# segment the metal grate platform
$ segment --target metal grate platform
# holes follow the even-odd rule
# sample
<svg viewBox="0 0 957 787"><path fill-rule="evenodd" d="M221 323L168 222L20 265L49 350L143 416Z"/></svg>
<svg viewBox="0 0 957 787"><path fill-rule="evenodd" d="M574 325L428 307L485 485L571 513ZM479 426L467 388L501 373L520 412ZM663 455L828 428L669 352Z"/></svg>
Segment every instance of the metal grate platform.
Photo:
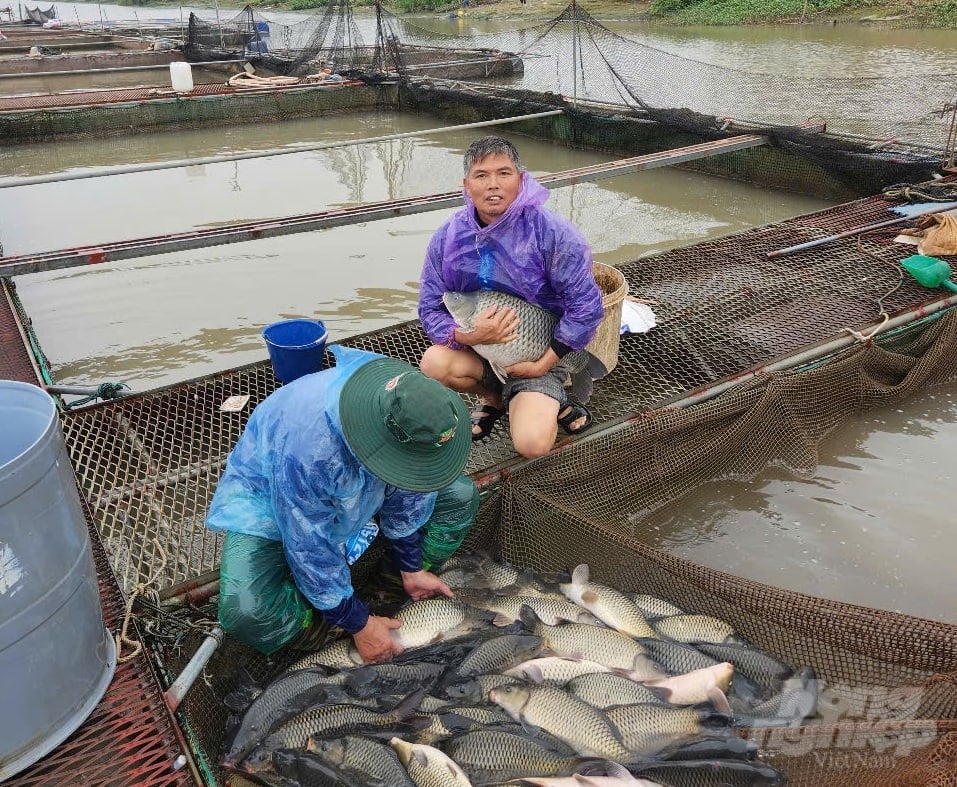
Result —
<svg viewBox="0 0 957 787"><path fill-rule="evenodd" d="M876 322L883 306L890 315L934 298L935 294L902 277L898 262L913 249L890 243L897 227L859 239L849 238L790 256L769 260L766 252L892 218L884 199L871 198L621 265L632 296L654 300L659 326L646 334L621 336L619 368L597 383L590 405L598 427L628 418L780 356ZM217 566L219 540L203 526L205 513L224 463L254 406L278 386L266 361L220 374L67 414L63 423L71 455L121 586L127 591L159 571L161 558L150 538L155 534L169 547L157 585L162 589L209 572ZM349 339L346 343L416 364L429 342L415 321ZM490 480L525 461L511 449L504 418L489 440L473 445L467 470L478 480ZM234 393L252 397L243 414L220 414L219 405ZM561 435L557 447L573 442L573 438Z"/></svg>
<svg viewBox="0 0 957 787"><path fill-rule="evenodd" d="M27 348L14 302L13 287L8 279L0 279L0 379L12 380L36 384L39 377Z"/></svg>
<svg viewBox="0 0 957 787"><path fill-rule="evenodd" d="M200 100L207 97L225 97L265 91L270 92L296 90L326 90L361 84L353 81L331 84L317 85L308 83L262 88L249 88L237 89L223 83L198 84L189 94L178 94L169 87L140 87L64 92L53 94L14 96L0 96L0 112L19 112L89 106L161 100L189 101L193 99Z"/></svg>

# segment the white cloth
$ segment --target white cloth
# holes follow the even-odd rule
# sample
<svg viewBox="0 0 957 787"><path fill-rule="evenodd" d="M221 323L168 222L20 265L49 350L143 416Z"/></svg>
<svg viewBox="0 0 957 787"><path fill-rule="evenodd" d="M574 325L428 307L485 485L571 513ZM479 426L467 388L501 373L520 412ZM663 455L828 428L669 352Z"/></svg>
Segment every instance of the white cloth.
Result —
<svg viewBox="0 0 957 787"><path fill-rule="evenodd" d="M656 326L656 317L651 307L647 304L634 302L626 298L622 303L622 309L620 333L644 333Z"/></svg>

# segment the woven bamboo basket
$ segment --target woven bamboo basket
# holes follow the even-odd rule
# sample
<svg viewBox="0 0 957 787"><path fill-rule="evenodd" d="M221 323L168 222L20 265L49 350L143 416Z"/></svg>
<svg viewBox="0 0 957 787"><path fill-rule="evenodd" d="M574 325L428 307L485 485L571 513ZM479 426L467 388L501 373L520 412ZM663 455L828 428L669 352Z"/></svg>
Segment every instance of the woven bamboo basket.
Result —
<svg viewBox="0 0 957 787"><path fill-rule="evenodd" d="M628 291L627 281L621 271L614 267L593 261L593 274L601 292L604 316L593 338L585 349L601 361L605 368L605 374L610 373L616 366L618 362L622 308L622 303Z"/></svg>

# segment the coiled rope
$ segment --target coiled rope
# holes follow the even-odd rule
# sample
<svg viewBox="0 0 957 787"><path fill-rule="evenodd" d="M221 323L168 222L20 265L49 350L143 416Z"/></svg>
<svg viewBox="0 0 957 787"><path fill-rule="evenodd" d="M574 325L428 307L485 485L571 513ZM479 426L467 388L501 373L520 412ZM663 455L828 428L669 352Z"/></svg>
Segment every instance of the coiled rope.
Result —
<svg viewBox="0 0 957 787"><path fill-rule="evenodd" d="M97 386L96 390L88 396L82 398L65 404L66 410L79 406L101 399L105 401L119 398L120 391L129 390L129 386L122 381L117 383L103 383Z"/></svg>
<svg viewBox="0 0 957 787"><path fill-rule="evenodd" d="M903 183L897 183L882 189L882 194L889 199L899 199L911 202L948 202L957 200L957 186L945 184L922 184L918 185Z"/></svg>
<svg viewBox="0 0 957 787"><path fill-rule="evenodd" d="M129 661L139 656L143 648L141 641L131 639L127 636L128 628L132 615L132 610L137 597L146 593L150 585L152 585L165 569L167 561L167 556L159 540L155 536L152 541L160 558L160 565L150 578L145 581L136 584L127 602L125 613L120 630L115 636L117 663L121 664ZM130 652L124 656L120 655L124 644L131 648Z"/></svg>
<svg viewBox="0 0 957 787"><path fill-rule="evenodd" d="M313 84L319 82L340 83L344 81L341 77L330 72L322 72L301 77L285 76L271 76L267 77L259 76L245 72L241 72L234 75L226 81L229 86L240 89L249 88L260 88L281 87L302 84Z"/></svg>

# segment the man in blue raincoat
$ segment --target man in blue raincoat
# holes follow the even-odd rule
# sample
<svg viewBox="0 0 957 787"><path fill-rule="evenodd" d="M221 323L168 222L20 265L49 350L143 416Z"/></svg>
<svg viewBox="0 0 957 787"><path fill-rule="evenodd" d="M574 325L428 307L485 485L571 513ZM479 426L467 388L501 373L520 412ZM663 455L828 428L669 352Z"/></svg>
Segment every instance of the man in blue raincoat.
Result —
<svg viewBox="0 0 957 787"><path fill-rule="evenodd" d="M329 628L336 625L350 634L364 661L383 661L402 650L389 634L401 622L370 614L368 605L353 592L350 566L380 531L391 544L405 592L414 600L453 593L443 581L423 567L423 540L437 521L456 536L444 559L462 542L479 506L477 490L469 479L461 476L469 453L468 412L460 397L404 362L355 349L333 345L336 366L284 384L256 407L227 462L205 521L210 529L226 531L220 573L219 618L224 631L268 654L286 645L311 649L324 643Z"/></svg>
<svg viewBox="0 0 957 787"><path fill-rule="evenodd" d="M603 316L602 297L592 272L592 258L588 244L578 230L562 218L542 207L549 192L523 169L516 146L501 137L487 136L472 143L464 156L464 206L438 229L430 241L420 281L419 318L432 343L419 362L423 372L456 391L479 395L479 405L471 416L473 441L487 437L497 420L507 411L513 444L519 453L531 459L551 450L560 424L570 435L588 429L593 419L584 404L569 396L565 387L568 375L560 360L568 353L583 349L592 338ZM508 366L504 388L472 346L514 340L518 323L514 309L488 309L476 319L473 330L467 333L457 326L441 299L446 291L470 292L483 289L507 292L559 316L551 345L541 358Z"/></svg>

